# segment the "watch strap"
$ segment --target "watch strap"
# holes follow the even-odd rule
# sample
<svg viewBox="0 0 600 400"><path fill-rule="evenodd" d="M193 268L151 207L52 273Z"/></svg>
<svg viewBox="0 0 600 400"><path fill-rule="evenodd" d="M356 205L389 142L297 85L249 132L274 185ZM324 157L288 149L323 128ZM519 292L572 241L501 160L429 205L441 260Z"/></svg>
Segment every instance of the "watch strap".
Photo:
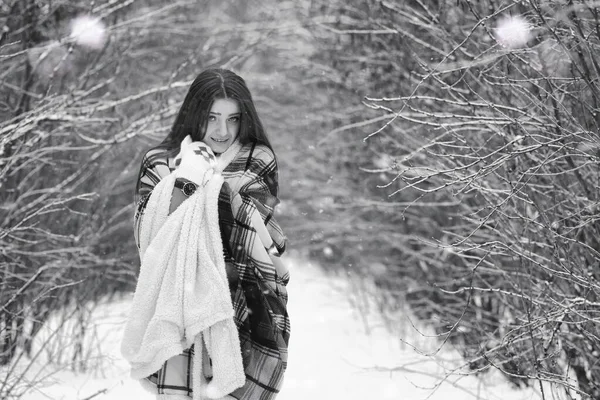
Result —
<svg viewBox="0 0 600 400"><path fill-rule="evenodd" d="M182 191L184 195L188 196L188 197L193 194L196 190L198 185L191 181L184 181L176 178L174 186Z"/></svg>

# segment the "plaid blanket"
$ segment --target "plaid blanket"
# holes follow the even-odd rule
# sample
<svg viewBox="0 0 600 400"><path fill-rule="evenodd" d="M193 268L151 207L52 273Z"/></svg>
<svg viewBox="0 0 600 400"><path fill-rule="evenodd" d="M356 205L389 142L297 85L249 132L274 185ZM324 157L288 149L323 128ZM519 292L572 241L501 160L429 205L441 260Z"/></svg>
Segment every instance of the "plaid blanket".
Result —
<svg viewBox="0 0 600 400"><path fill-rule="evenodd" d="M277 256L285 251L285 236L273 216L278 194L277 166L273 152L265 146L250 144L243 146L236 157L222 172L225 182L219 195L219 221L228 277L235 314L234 319L238 330L247 384L230 394L236 399L243 400L273 400L280 389L287 364L287 353L290 331L290 323L286 309L289 274L277 270L268 254ZM138 202L134 219L134 237L139 248L139 227L148 198L154 186L164 177L175 169L174 160L161 155L157 149L144 155L137 187ZM188 379L180 380L189 384L172 384L160 380L168 366L164 364L163 369L147 378L157 386L157 393L178 393L190 396L191 386ZM260 215L273 241L273 245L268 253L263 248L252 223L252 217L256 212Z"/></svg>

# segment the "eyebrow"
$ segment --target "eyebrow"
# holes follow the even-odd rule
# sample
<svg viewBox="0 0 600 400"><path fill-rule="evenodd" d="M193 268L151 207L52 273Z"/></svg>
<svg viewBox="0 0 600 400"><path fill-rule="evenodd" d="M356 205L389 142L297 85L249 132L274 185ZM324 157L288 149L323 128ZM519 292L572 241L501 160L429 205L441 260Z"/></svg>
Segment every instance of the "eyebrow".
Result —
<svg viewBox="0 0 600 400"><path fill-rule="evenodd" d="M211 110L210 114L219 115L220 117L221 113L213 112L212 112ZM239 115L241 115L241 112L237 113L230 114L230 116Z"/></svg>

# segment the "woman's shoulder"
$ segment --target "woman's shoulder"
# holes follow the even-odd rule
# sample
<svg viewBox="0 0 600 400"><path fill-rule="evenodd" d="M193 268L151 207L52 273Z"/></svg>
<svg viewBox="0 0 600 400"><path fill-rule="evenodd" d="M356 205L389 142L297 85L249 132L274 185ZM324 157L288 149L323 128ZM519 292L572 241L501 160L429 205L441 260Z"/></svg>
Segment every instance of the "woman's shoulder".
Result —
<svg viewBox="0 0 600 400"><path fill-rule="evenodd" d="M273 150L268 146L263 144L247 143L242 148L241 154L246 157L251 157L252 160L254 160L266 163L270 163L275 161L275 155Z"/></svg>
<svg viewBox="0 0 600 400"><path fill-rule="evenodd" d="M147 150L144 154L142 160L142 167L146 169L150 169L157 170L162 175L168 174L173 168L173 163L166 149L159 147L154 147Z"/></svg>
<svg viewBox="0 0 600 400"><path fill-rule="evenodd" d="M227 176L232 176L241 173L247 173L251 175L263 175L277 169L277 166L275 162L275 156L272 150L267 145L248 143L243 145L233 161L224 170Z"/></svg>
<svg viewBox="0 0 600 400"><path fill-rule="evenodd" d="M152 147L145 152L143 158L145 160L157 159L161 159L165 160L168 158L167 154L166 149L159 147Z"/></svg>

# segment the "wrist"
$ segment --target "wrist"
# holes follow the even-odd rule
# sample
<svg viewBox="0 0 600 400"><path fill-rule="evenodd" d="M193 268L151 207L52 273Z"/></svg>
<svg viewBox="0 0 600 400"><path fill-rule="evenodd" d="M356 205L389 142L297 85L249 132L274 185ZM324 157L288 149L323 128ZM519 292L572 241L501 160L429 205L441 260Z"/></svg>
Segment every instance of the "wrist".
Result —
<svg viewBox="0 0 600 400"><path fill-rule="evenodd" d="M177 178L175 181L174 187L180 190L187 197L192 196L190 195L194 194L198 187L198 185L192 181L185 178Z"/></svg>

